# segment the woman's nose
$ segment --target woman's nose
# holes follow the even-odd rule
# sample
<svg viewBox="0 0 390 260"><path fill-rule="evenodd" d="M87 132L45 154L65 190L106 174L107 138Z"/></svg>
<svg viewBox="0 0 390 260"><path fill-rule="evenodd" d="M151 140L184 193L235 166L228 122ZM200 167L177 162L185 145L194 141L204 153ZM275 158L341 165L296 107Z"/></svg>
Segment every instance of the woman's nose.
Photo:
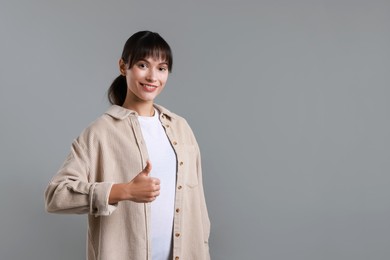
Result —
<svg viewBox="0 0 390 260"><path fill-rule="evenodd" d="M146 80L149 82L155 82L156 80L156 74L154 70L153 69L149 69L151 70L148 70L148 72L146 76Z"/></svg>

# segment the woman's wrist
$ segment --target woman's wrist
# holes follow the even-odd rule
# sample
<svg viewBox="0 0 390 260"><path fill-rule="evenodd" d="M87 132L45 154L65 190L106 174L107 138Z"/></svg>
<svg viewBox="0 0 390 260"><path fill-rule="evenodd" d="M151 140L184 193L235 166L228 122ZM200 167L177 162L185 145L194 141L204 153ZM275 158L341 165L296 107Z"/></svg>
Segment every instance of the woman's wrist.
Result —
<svg viewBox="0 0 390 260"><path fill-rule="evenodd" d="M119 202L127 199L126 188L125 189L126 184L124 183L120 183L118 184L113 184L109 195L109 201L108 199L109 204L115 204Z"/></svg>

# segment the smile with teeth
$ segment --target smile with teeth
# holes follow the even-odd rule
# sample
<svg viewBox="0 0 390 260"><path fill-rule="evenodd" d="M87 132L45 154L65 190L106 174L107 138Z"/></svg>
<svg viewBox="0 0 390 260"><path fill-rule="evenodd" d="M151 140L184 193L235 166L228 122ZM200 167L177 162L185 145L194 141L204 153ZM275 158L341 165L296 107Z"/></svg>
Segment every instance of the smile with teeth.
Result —
<svg viewBox="0 0 390 260"><path fill-rule="evenodd" d="M146 84L142 83L140 83L143 88L148 91L154 91L157 87L158 86Z"/></svg>

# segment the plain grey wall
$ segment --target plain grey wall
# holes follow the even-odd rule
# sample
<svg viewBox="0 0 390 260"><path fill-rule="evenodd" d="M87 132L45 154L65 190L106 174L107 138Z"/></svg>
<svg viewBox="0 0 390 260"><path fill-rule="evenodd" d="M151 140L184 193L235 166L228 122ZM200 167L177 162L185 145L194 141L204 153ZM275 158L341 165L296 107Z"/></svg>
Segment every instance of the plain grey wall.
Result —
<svg viewBox="0 0 390 260"><path fill-rule="evenodd" d="M172 0L161 1L25 0L3 0L0 5L0 110L1 116L0 181L0 259L85 259L86 216L49 214L44 211L43 191L65 158L73 139L109 106L104 95L111 81L118 75L117 62L126 39L134 32L145 29L159 32L170 44L174 53L174 67L165 92L157 99L159 103L186 117L192 126L202 150L205 188L212 225L211 254L213 260L238 259L291 260L386 260L390 258L390 114L390 2L377 0L321 0L194 1Z"/></svg>

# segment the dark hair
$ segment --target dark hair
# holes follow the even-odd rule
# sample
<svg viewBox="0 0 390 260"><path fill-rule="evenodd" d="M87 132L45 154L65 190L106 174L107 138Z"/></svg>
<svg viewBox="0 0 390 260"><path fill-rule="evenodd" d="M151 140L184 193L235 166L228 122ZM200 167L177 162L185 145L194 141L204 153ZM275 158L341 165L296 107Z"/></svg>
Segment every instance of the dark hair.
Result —
<svg viewBox="0 0 390 260"><path fill-rule="evenodd" d="M132 68L133 65L140 60L150 57L161 59L167 62L168 66L168 71L171 72L172 70L172 53L170 47L166 41L157 33L148 31L139 31L131 36L126 42L124 46L121 58L127 66L128 68ZM107 93L109 102L116 105L122 105L124 102L126 97L127 89L126 77L120 74L112 83Z"/></svg>

